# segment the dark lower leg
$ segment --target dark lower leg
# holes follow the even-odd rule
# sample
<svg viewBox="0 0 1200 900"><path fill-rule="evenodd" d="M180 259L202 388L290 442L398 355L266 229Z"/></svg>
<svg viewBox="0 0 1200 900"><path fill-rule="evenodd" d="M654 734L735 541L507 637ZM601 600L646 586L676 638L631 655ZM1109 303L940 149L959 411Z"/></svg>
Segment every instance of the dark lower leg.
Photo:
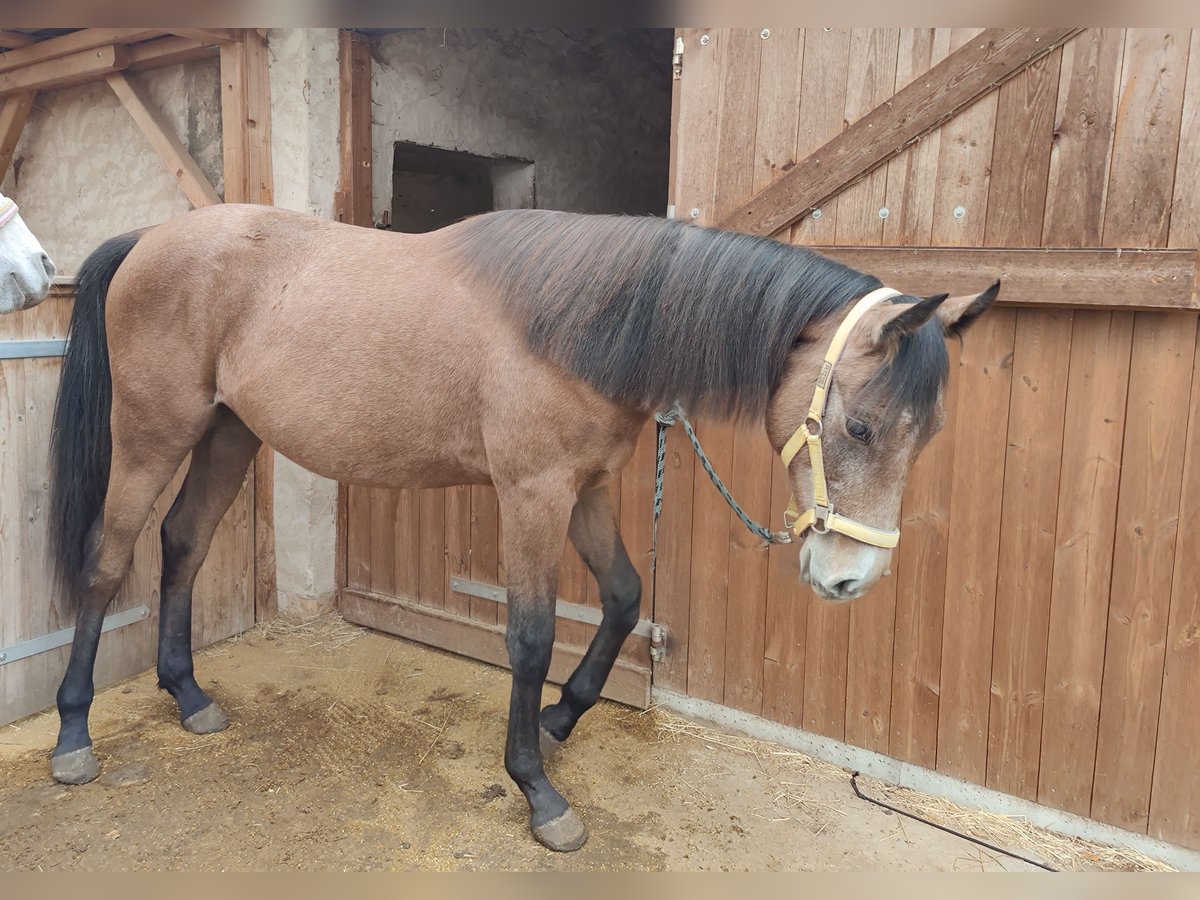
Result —
<svg viewBox="0 0 1200 900"><path fill-rule="evenodd" d="M105 611L119 588L130 563L136 532L113 527L103 541L99 539L99 526L94 526L90 553L77 590L81 596L68 666L55 699L60 719L59 735L52 756L52 771L57 780L67 783L85 783L98 775L99 767L91 748L88 720L94 696L94 669Z"/></svg>
<svg viewBox="0 0 1200 900"><path fill-rule="evenodd" d="M534 604L514 604L512 608L507 628L507 644L512 672L512 686L505 756L506 769L527 799L531 808L531 825L534 829L563 815L568 810L568 803L553 786L545 774L540 746L538 713L544 681L549 669L554 633L553 606L551 601L541 601Z"/></svg>
<svg viewBox="0 0 1200 900"><path fill-rule="evenodd" d="M167 690L178 703L181 721L190 730L201 733L220 730L228 723L219 707L198 684L194 674L192 644L192 601L194 581L222 516L236 496L259 441L229 410L222 409L215 422L193 451L192 462L187 477L162 526L163 568L161 588L159 641L157 670L160 686Z"/></svg>
<svg viewBox="0 0 1200 900"><path fill-rule="evenodd" d="M60 726L57 743L52 755L58 756L91 746L88 718L94 695L93 674L106 602L83 607L78 616L68 666L56 698L60 721Z"/></svg>
<svg viewBox="0 0 1200 900"><path fill-rule="evenodd" d="M602 622L582 660L564 687L559 701L546 707L541 714L541 726L556 740L561 741L567 738L583 714L595 704L626 639L637 623L640 611L641 583L621 540L611 510L607 488L600 488L581 498L571 519L570 538L596 578L600 591L603 610Z"/></svg>

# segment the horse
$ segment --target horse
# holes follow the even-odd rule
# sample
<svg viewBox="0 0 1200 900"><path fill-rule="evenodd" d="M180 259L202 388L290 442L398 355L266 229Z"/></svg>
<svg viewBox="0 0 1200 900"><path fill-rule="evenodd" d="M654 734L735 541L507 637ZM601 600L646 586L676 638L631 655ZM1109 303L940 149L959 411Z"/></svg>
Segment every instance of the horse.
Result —
<svg viewBox="0 0 1200 900"><path fill-rule="evenodd" d="M36 305L47 297L56 273L55 265L19 214L19 208L13 200L0 194L0 314L16 312Z"/></svg>
<svg viewBox="0 0 1200 900"><path fill-rule="evenodd" d="M776 241L658 218L521 210L482 214L423 235L361 228L267 207L228 204L206 208L103 242L82 265L54 419L50 527L57 570L78 612L69 663L56 698L61 727L50 765L58 782L86 783L100 771L88 729L93 669L104 611L122 582L151 506L190 452L190 470L161 527L162 561L157 679L177 702L182 727L198 735L225 729L228 717L195 679L191 643L191 589L214 532L262 442L315 473L353 485L421 488L477 483L496 487L504 529L509 612L506 636L512 683L503 763L528 801L532 836L552 850L573 851L585 843L588 829L545 774L542 749L565 741L597 696L639 614L641 583L619 534L606 485L624 468L648 419L670 403L712 418L760 420L777 451L802 432L811 452L788 459L790 478L809 516L800 553L802 578L822 597L841 603L862 595L885 573L894 541L870 538L895 528L906 473L941 423L949 336L958 335L994 302L999 282L976 296L921 298L881 289L881 281L814 253ZM558 561L568 537L590 569L602 599L602 624L557 701L539 710L554 638ZM826 382L819 411L805 410L819 377ZM842 344L836 370L823 358L834 334ZM814 460L820 466L823 499L814 493Z"/></svg>

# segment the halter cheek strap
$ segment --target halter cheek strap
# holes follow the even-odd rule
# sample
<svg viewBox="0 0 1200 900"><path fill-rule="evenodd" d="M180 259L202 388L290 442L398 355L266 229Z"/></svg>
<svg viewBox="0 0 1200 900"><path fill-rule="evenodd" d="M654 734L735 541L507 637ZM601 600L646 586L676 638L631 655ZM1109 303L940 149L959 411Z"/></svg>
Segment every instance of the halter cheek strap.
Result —
<svg viewBox="0 0 1200 900"><path fill-rule="evenodd" d="M18 210L17 204L10 198L0 195L0 226L3 226L16 217Z"/></svg>
<svg viewBox="0 0 1200 900"><path fill-rule="evenodd" d="M880 529L837 514L828 493L822 450L823 418L834 371L854 327L871 308L884 301L903 294L887 287L874 290L861 298L842 321L827 351L806 418L781 451L781 459L788 468L802 447L807 446L810 459L814 506L801 513L796 497L792 496L784 521L798 539L810 529L817 533L834 531L869 545L887 549L897 547L900 531Z"/></svg>

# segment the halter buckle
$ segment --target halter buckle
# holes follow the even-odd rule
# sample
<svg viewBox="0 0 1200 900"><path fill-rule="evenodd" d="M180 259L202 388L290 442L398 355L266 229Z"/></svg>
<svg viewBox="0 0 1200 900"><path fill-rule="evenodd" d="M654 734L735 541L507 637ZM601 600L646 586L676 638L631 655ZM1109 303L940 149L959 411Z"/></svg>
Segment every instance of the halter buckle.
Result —
<svg viewBox="0 0 1200 900"><path fill-rule="evenodd" d="M814 518L809 529L818 534L825 534L829 532L829 521L833 514L832 506L824 506L814 505L813 510Z"/></svg>

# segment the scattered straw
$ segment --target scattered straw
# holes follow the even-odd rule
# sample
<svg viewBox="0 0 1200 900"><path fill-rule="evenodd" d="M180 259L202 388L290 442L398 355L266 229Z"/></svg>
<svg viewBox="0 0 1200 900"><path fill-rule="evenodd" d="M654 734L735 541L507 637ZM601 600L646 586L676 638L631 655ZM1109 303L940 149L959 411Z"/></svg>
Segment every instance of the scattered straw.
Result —
<svg viewBox="0 0 1200 900"><path fill-rule="evenodd" d="M1015 852L1041 860L1055 868L1068 871L1174 871L1173 867L1130 848L1114 847L1069 837L1031 825L1024 817L1000 815L962 807L944 799L880 781L860 776L859 781L868 795L929 820Z"/></svg>
<svg viewBox="0 0 1200 900"><path fill-rule="evenodd" d="M230 639L227 643L234 643L248 639L267 640L288 639L287 652L299 653L318 650L328 653L336 651L356 641L367 633L366 629L348 622L336 613L328 613L310 621L298 622L281 617L257 624L252 628Z"/></svg>
<svg viewBox="0 0 1200 900"><path fill-rule="evenodd" d="M868 795L943 826L1068 871L1175 871L1171 866L1129 848L1113 847L1062 835L1032 825L1022 817L998 815L964 807L938 797L861 776L858 781ZM757 817L773 821L797 820L820 833L850 804L861 802L854 798L849 785L849 772L835 765L776 744L718 730L658 709L654 710L655 728L669 740L690 739L752 756L766 775L774 779L775 791L771 805L754 811ZM814 797L812 788L818 779L844 782L846 802L835 807ZM1001 866L1007 861L970 844L954 867L965 869L983 869L988 859ZM911 824L898 818L902 830Z"/></svg>

